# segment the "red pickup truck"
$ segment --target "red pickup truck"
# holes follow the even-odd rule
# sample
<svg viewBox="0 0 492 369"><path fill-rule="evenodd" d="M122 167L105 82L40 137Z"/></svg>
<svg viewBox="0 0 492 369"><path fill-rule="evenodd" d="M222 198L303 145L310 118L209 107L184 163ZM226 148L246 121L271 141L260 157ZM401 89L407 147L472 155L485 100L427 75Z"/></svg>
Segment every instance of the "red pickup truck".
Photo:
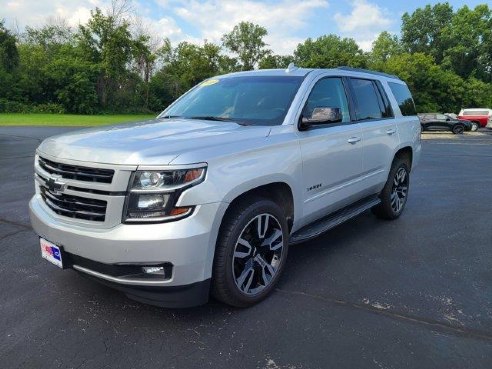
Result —
<svg viewBox="0 0 492 369"><path fill-rule="evenodd" d="M482 108L474 108L472 109L462 109L458 115L458 119L463 120L467 120L472 122L472 131L476 131L478 128L487 126L490 127L492 126L492 109Z"/></svg>

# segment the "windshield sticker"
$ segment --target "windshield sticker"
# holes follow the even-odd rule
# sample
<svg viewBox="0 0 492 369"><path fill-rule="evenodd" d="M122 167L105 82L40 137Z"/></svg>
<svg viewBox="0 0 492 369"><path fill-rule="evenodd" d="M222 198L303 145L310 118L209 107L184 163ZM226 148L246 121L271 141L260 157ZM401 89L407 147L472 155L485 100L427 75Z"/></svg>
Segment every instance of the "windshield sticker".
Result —
<svg viewBox="0 0 492 369"><path fill-rule="evenodd" d="M203 87L204 87L208 86L213 85L219 82L219 79L210 79L208 80L207 80L203 82L202 82L200 86Z"/></svg>

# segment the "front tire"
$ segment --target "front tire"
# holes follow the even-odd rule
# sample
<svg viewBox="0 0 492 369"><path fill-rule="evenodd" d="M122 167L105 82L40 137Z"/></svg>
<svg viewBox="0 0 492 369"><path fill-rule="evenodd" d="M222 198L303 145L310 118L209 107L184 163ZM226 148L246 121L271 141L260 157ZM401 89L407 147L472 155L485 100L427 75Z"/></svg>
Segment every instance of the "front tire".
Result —
<svg viewBox="0 0 492 369"><path fill-rule="evenodd" d="M479 123L477 122L473 122L471 123L472 125L470 130L473 132L477 131L479 127Z"/></svg>
<svg viewBox="0 0 492 369"><path fill-rule="evenodd" d="M377 217L384 219L391 220L398 218L403 211L407 201L410 181L410 173L408 161L400 158L395 158L392 165L386 184L380 194L381 203L371 209Z"/></svg>
<svg viewBox="0 0 492 369"><path fill-rule="evenodd" d="M251 198L236 204L227 212L220 229L214 261L212 284L212 295L218 300L235 307L246 307L256 304L267 296L276 285L283 270L287 256L289 235L287 223L283 210L271 200L260 198Z"/></svg>

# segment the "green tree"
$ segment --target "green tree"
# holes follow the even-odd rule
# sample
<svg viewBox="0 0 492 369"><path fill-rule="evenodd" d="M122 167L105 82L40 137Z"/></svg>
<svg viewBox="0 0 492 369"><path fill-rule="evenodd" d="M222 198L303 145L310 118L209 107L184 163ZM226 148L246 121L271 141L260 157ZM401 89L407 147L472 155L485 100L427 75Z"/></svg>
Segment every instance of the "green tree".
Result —
<svg viewBox="0 0 492 369"><path fill-rule="evenodd" d="M432 55L439 65L443 59L445 50L447 49L449 40L445 34L446 28L453 18L453 10L451 6L447 3L439 3L433 6L427 5L423 8L416 9L412 14L406 13L402 16L402 42L406 50L412 53L418 52Z"/></svg>
<svg viewBox="0 0 492 369"><path fill-rule="evenodd" d="M164 66L152 77L151 86L151 93L158 97L152 101L152 106L161 105L160 109L178 97L192 87L205 79L211 77L220 73L223 66L223 60L221 55L219 46L208 42L201 46L185 42L180 42L174 49L168 39L160 52Z"/></svg>
<svg viewBox="0 0 492 369"><path fill-rule="evenodd" d="M133 42L129 28L130 24L126 21L110 16L104 15L100 9L96 7L95 11L91 11L91 18L86 25L79 25L78 41L86 56L87 60L96 65L100 70L97 85L97 91L102 109L106 109L115 103L113 97L118 87L128 75L127 65L129 64L132 58L132 50Z"/></svg>
<svg viewBox="0 0 492 369"><path fill-rule="evenodd" d="M250 22L241 22L233 28L232 32L225 34L222 38L223 46L233 53L237 54L239 60L241 65L241 70L252 70L258 65L259 61L271 52L264 41L264 38L268 33L265 28Z"/></svg>
<svg viewBox="0 0 492 369"><path fill-rule="evenodd" d="M314 40L309 38L303 43L299 44L294 52L295 59L297 64L302 67L313 68L332 68L340 66L365 67L367 63L364 53L353 39L347 38L341 38L335 35L325 35Z"/></svg>
<svg viewBox="0 0 492 369"><path fill-rule="evenodd" d="M133 59L134 60L133 65L134 72L140 77L143 91L143 103L144 109L148 109L149 104L150 84L150 79L154 71L156 61L158 57L157 53L153 52L149 44L150 36L143 34L141 34L134 40L132 49Z"/></svg>
<svg viewBox="0 0 492 369"><path fill-rule="evenodd" d="M53 92L52 101L62 105L67 112L75 113L90 114L98 112L98 100L96 90L96 85L99 72L97 66L84 59L81 54L81 50L69 44L66 44L61 47L56 55L49 64L44 67L45 82L50 84L50 87Z"/></svg>
<svg viewBox="0 0 492 369"><path fill-rule="evenodd" d="M16 81L17 79L16 74L20 59L15 37L9 30L4 27L3 21L0 21L0 99L15 98L19 93L16 87Z"/></svg>
<svg viewBox="0 0 492 369"><path fill-rule="evenodd" d="M464 78L474 75L485 80L490 81L490 70L492 66L491 51L492 53L492 12L488 5L485 4L477 6L473 11L465 5L456 12L448 26L444 30L444 34L447 40L448 47L443 53L444 57L442 63L446 68L454 71Z"/></svg>
<svg viewBox="0 0 492 369"><path fill-rule="evenodd" d="M371 51L368 55L368 66L373 69L381 69L386 61L393 56L403 54L403 49L401 44L399 41L398 36L393 35L386 31L380 33L377 39L373 42Z"/></svg>
<svg viewBox="0 0 492 369"><path fill-rule="evenodd" d="M465 81L464 91L463 96L461 108L470 107L492 107L492 83L487 83L473 77L471 77Z"/></svg>
<svg viewBox="0 0 492 369"><path fill-rule="evenodd" d="M294 57L291 55L278 55L270 54L261 59L259 63L259 69L270 69L287 68L290 63L294 62Z"/></svg>
<svg viewBox="0 0 492 369"><path fill-rule="evenodd" d="M11 72L18 66L19 62L19 56L16 44L16 39L14 35L10 31L4 27L4 22L0 20L0 68L3 68L7 72Z"/></svg>
<svg viewBox="0 0 492 369"><path fill-rule="evenodd" d="M24 38L26 43L43 47L48 52L55 51L63 45L73 43L74 39L74 34L71 28L62 21L55 23L51 23L38 28L27 26Z"/></svg>
<svg viewBox="0 0 492 369"><path fill-rule="evenodd" d="M444 70L440 66L436 64L432 56L421 53L405 53L389 58L382 71L396 75L406 82L413 94L418 112L458 112L463 104L463 97L465 90L465 84L462 78L461 78L451 71Z"/></svg>

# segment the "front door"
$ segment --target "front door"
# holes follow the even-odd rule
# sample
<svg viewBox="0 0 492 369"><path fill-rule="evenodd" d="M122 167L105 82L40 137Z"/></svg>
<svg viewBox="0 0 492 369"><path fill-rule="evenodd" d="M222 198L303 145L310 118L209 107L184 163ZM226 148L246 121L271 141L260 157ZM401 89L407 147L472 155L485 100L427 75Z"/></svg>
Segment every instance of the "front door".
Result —
<svg viewBox="0 0 492 369"><path fill-rule="evenodd" d="M310 116L315 107L325 107L340 108L343 116L342 122L337 123L314 126L307 130L299 132L303 166L303 182L304 218L307 223L352 202L361 190L358 180L362 171L362 137L360 125L351 121L347 96L344 84L341 78L330 77L321 79L314 86L308 98L303 112L304 116Z"/></svg>

